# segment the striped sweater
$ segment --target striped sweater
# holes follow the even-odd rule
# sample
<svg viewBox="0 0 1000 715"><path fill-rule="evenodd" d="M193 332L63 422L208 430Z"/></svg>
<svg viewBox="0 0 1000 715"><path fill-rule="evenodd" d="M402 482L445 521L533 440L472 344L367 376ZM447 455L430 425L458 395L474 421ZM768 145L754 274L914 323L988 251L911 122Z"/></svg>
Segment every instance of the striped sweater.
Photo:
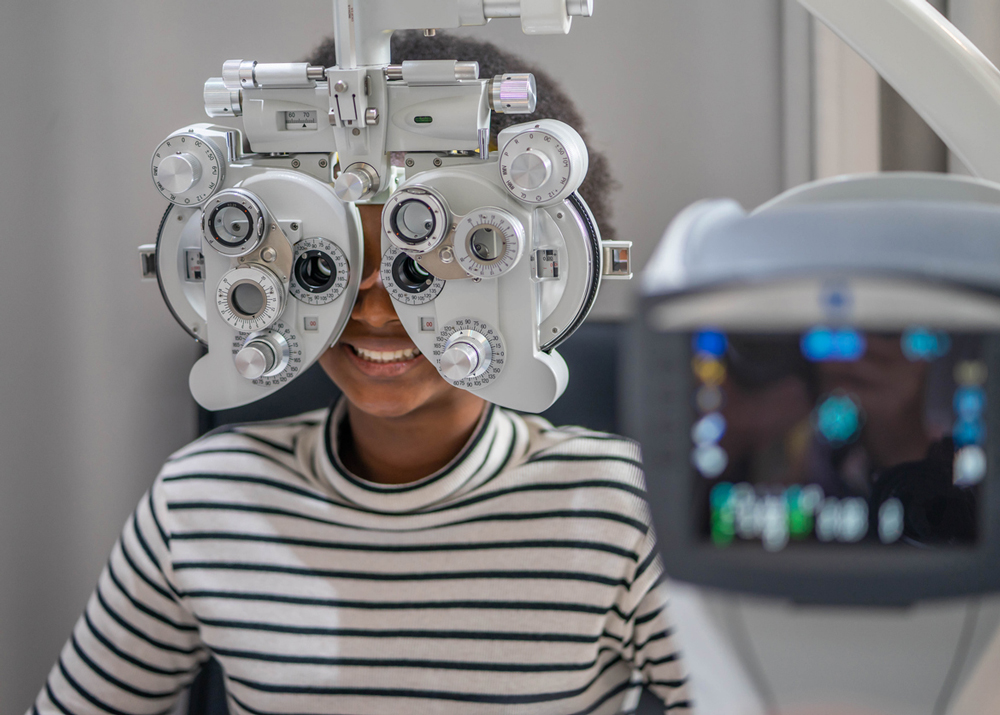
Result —
<svg viewBox="0 0 1000 715"><path fill-rule="evenodd" d="M347 414L343 401L334 409L265 424L230 428L198 440L172 456L126 526L92 596L31 712L75 714L166 713L211 654L222 664L231 714L551 714L616 713L636 707L639 682L656 692L670 712L687 712L686 688L661 585L636 443L576 428L553 429L546 421L490 407L464 451L443 470L418 482L400 486L377 485L352 476L338 458L336 436Z"/></svg>

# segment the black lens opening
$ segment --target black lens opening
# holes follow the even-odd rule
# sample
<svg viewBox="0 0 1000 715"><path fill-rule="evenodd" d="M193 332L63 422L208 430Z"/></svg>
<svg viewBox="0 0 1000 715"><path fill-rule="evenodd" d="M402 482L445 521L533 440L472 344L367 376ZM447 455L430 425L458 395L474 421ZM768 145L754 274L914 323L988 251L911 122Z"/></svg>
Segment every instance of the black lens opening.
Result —
<svg viewBox="0 0 1000 715"><path fill-rule="evenodd" d="M299 285L305 290L311 293L322 293L332 288L337 279L337 269L334 261L326 252L319 250L308 250L298 258L294 267L294 276Z"/></svg>
<svg viewBox="0 0 1000 715"><path fill-rule="evenodd" d="M392 277L397 286L404 291L411 294L418 294L427 290L433 283L433 276L408 255L401 253L394 260L392 268Z"/></svg>
<svg viewBox="0 0 1000 715"><path fill-rule="evenodd" d="M410 199L401 202L393 209L390 218L390 226L395 236L408 245L416 245L425 241L433 235L436 227L436 219L430 207L422 201L415 199Z"/></svg>
<svg viewBox="0 0 1000 715"><path fill-rule="evenodd" d="M254 225L252 213L244 206L235 202L229 202L217 205L208 218L207 223L211 234L214 239L226 247L235 248L246 244L252 237L254 233ZM221 217L226 219L226 238L219 232L217 222ZM243 219L239 222L234 222L230 217L235 215ZM241 231L242 235L235 235Z"/></svg>
<svg viewBox="0 0 1000 715"><path fill-rule="evenodd" d="M474 230L469 240L469 247L473 257L484 263L493 263L502 257L506 248L506 243L501 232L490 226L482 226Z"/></svg>

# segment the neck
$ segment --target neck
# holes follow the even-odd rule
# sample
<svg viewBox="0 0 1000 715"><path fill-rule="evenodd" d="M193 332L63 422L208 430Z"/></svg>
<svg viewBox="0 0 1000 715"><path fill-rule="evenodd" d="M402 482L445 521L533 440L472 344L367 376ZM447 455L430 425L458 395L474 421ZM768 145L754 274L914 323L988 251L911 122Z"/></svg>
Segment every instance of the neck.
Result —
<svg viewBox="0 0 1000 715"><path fill-rule="evenodd" d="M352 473L370 481L383 484L404 484L414 482L440 470L455 458L469 441L487 405L486 401L464 392L459 399L446 399L424 405L414 411L401 416L390 417L370 415L348 402L348 430L341 448L341 460Z"/></svg>

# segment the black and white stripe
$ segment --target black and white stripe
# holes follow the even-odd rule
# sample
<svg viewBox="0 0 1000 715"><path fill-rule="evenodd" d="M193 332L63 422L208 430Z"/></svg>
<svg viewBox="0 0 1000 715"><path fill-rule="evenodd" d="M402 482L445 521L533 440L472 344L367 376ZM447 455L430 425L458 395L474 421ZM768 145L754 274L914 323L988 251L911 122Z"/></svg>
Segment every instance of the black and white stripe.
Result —
<svg viewBox="0 0 1000 715"><path fill-rule="evenodd" d="M463 454L439 473L405 486L376 485L351 476L338 460L335 435L346 414L343 403L330 412L214 433L173 455L126 527L93 595L32 713L165 713L210 654L223 664L232 712L265 715L319 713L617 713L634 701L639 682L657 692L670 712L688 710L685 683L667 612L647 509L638 446L626 440L578 429L553 429L544 421L491 407Z"/></svg>

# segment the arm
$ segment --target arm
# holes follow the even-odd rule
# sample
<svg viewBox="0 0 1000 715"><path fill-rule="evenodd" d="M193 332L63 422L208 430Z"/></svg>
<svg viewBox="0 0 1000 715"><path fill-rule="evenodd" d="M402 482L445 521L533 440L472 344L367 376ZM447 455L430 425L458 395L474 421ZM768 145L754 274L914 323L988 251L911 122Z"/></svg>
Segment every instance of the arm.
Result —
<svg viewBox="0 0 1000 715"><path fill-rule="evenodd" d="M197 623L172 582L168 531L164 530L166 508L158 481L129 519L99 579L98 584L29 715L67 714L78 715L117 713L142 714L167 712L190 682L207 655L200 640Z"/></svg>
<svg viewBox="0 0 1000 715"><path fill-rule="evenodd" d="M631 633L624 643L625 655L631 659L636 669L641 673L644 686L662 700L667 712L689 712L692 707L689 697L686 676L675 636L675 629L669 617L668 599L662 581L662 566L657 552L654 533L650 527L638 550L639 560L629 588L622 592L618 606L628 617L626 633Z"/></svg>

